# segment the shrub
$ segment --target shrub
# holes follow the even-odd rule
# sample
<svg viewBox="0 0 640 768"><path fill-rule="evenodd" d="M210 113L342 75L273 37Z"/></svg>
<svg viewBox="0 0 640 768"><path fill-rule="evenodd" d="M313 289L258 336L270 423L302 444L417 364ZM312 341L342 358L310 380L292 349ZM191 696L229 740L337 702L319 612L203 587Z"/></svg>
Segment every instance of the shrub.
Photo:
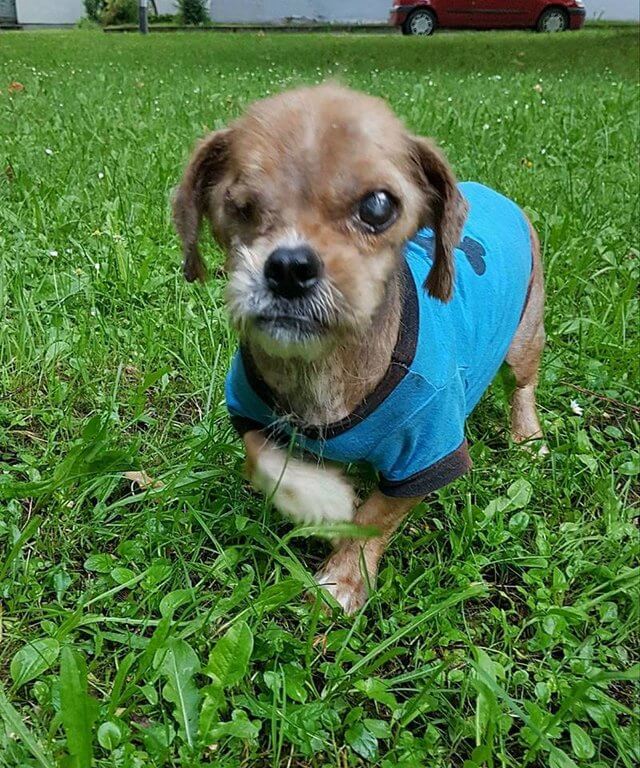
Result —
<svg viewBox="0 0 640 768"><path fill-rule="evenodd" d="M86 14L86 18L82 20L82 27L90 28L92 23L98 23L106 25L136 23L138 22L138 0L83 0ZM175 16L171 14L157 14L157 4L151 0L149 4L149 23L168 23L175 22Z"/></svg>
<svg viewBox="0 0 640 768"><path fill-rule="evenodd" d="M153 15L153 14L149 16L149 24L176 24L176 16L172 14L163 14Z"/></svg>
<svg viewBox="0 0 640 768"><path fill-rule="evenodd" d="M183 24L190 25L200 25L206 23L209 19L207 9L204 0L178 0L179 16Z"/></svg>
<svg viewBox="0 0 640 768"><path fill-rule="evenodd" d="M100 26L99 23L85 16L81 18L76 22L75 27L76 29L85 30L100 30Z"/></svg>
<svg viewBox="0 0 640 768"><path fill-rule="evenodd" d="M102 14L105 7L106 0L84 0L84 5L87 18L93 22L100 23Z"/></svg>
<svg viewBox="0 0 640 768"><path fill-rule="evenodd" d="M101 22L106 25L137 23L138 19L138 4L137 0L106 0L104 9L101 15Z"/></svg>

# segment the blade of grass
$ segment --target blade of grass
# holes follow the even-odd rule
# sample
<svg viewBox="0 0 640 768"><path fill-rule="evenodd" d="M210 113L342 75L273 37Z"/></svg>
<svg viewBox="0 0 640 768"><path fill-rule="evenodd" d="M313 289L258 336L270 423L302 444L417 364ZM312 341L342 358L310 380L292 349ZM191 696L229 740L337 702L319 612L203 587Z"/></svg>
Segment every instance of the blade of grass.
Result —
<svg viewBox="0 0 640 768"><path fill-rule="evenodd" d="M42 768L55 768L55 762L48 756L37 742L35 737L25 724L23 719L19 712L14 708L7 698L0 682L0 716L4 722L8 732L16 734L25 745L31 754L38 762Z"/></svg>

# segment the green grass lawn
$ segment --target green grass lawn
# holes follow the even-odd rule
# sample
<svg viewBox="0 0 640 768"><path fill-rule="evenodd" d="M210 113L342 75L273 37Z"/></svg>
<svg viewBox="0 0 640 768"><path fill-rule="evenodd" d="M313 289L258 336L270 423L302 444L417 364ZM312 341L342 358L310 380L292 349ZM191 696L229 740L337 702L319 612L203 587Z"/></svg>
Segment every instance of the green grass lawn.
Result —
<svg viewBox="0 0 640 768"><path fill-rule="evenodd" d="M637 29L631 28L542 37L527 33L448 34L425 40L365 36L176 34L141 37L78 32L0 34L0 766L90 766L125 768L143 766L377 766L415 768L633 767L640 758L638 722L638 496L638 156ZM225 320L220 273L204 288L184 284L167 202L195 138L235 117L250 100L296 84L334 78L386 98L414 131L436 137L462 178L486 182L521 203L542 235L548 287L548 341L538 398L551 455L540 462L509 444L504 393L494 386L469 422L475 471L422 504L394 540L381 570L378 590L356 619L324 615L303 596L328 546L281 520L242 480L242 450L226 419L222 384L235 343ZM122 478L124 470L144 470L165 485L144 493ZM208 261L221 264L222 254L210 244Z"/></svg>

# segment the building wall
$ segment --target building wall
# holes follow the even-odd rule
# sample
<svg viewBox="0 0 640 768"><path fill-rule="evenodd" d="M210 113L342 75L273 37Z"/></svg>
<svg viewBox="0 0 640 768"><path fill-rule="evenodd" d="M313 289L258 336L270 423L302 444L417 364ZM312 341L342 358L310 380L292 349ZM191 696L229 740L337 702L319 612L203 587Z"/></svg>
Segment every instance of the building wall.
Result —
<svg viewBox="0 0 640 768"><path fill-rule="evenodd" d="M85 14L83 0L16 0L17 16L19 24L38 24L47 25L74 24Z"/></svg>
<svg viewBox="0 0 640 768"><path fill-rule="evenodd" d="M587 12L587 18L592 19L636 21L640 21L640 3L636 0L585 0L585 5Z"/></svg>
<svg viewBox="0 0 640 768"><path fill-rule="evenodd" d="M157 8L159 14L175 14L177 11L177 4L176 0L156 0L156 4ZM150 8L151 6L150 2L149 4Z"/></svg>
<svg viewBox="0 0 640 768"><path fill-rule="evenodd" d="M85 10L83 0L15 0L16 4L18 23L25 25L72 25L85 15ZM158 12L162 14L176 12L176 5L175 0L156 0Z"/></svg>
<svg viewBox="0 0 640 768"><path fill-rule="evenodd" d="M211 16L214 21L225 22L282 22L289 19L334 22L383 22L387 20L393 0L211 0Z"/></svg>

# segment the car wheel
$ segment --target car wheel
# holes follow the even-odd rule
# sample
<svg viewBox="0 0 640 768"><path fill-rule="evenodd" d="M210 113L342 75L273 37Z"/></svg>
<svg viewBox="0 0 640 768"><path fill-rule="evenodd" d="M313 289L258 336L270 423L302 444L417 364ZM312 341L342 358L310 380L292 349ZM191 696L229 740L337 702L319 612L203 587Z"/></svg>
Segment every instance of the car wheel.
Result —
<svg viewBox="0 0 640 768"><path fill-rule="evenodd" d="M538 32L562 32L567 30L569 26L568 18L564 10L560 8L547 8L541 15L538 21L537 28Z"/></svg>
<svg viewBox="0 0 640 768"><path fill-rule="evenodd" d="M402 28L404 35L412 35L427 36L434 33L436 26L436 17L430 10L424 9L418 9L409 16L404 23Z"/></svg>

